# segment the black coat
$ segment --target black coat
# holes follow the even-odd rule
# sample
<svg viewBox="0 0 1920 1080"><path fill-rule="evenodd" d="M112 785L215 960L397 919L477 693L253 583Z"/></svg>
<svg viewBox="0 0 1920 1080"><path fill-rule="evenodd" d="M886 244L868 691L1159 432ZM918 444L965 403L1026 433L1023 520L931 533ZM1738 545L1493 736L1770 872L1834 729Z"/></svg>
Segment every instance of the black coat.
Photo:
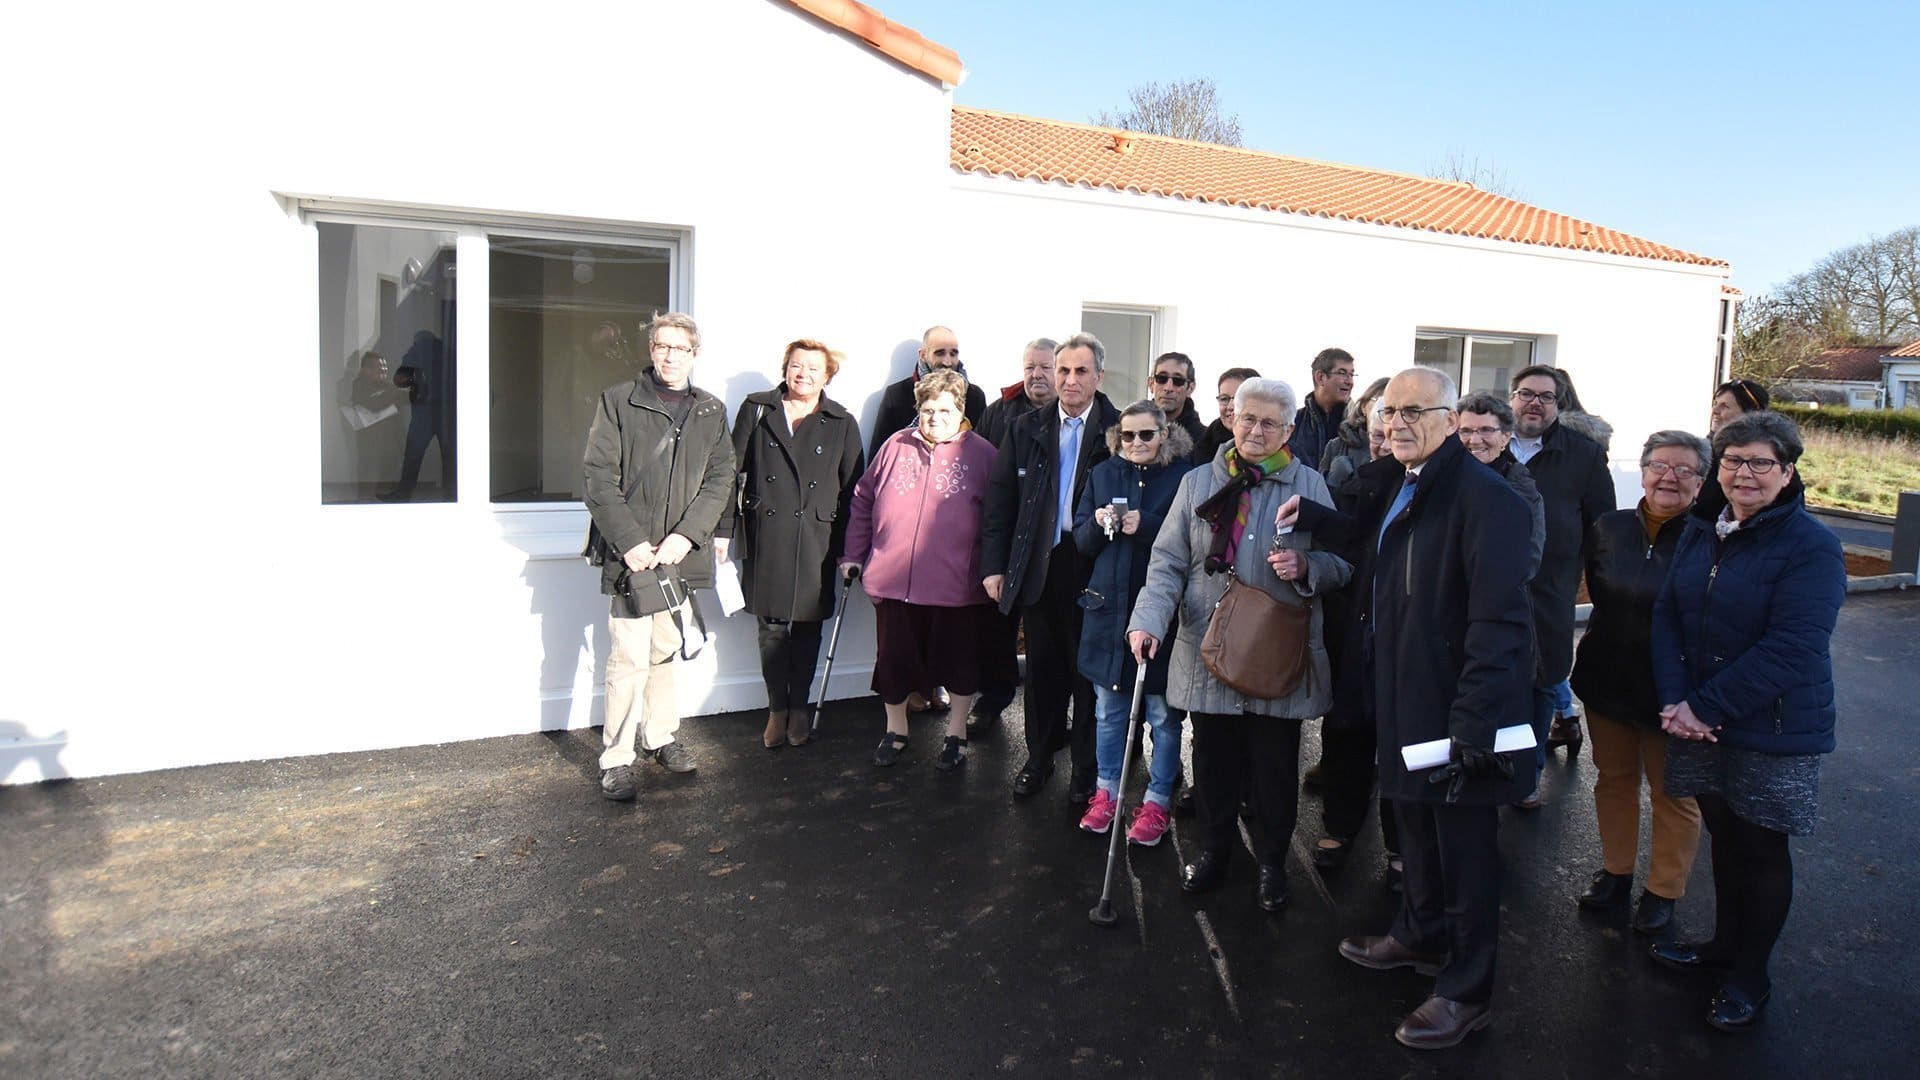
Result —
<svg viewBox="0 0 1920 1080"><path fill-rule="evenodd" d="M1169 420L1184 429L1197 447L1207 433L1207 424L1199 420L1197 407L1190 397L1183 405L1182 410ZM1207 463L1211 462L1210 456Z"/></svg>
<svg viewBox="0 0 1920 1080"><path fill-rule="evenodd" d="M1211 464L1221 448L1233 443L1233 433L1217 419L1207 426L1196 442L1192 457L1193 464L1202 466Z"/></svg>
<svg viewBox="0 0 1920 1080"><path fill-rule="evenodd" d="M916 424L919 413L914 401L914 390L918 376L912 375L889 385L884 390L876 417L868 454L869 459L878 457L881 446L893 435ZM965 417L975 430L981 425L986 407L985 395L981 388L969 381L966 392Z"/></svg>
<svg viewBox="0 0 1920 1080"><path fill-rule="evenodd" d="M726 515L734 485L734 459L727 435L724 403L706 391L692 386L682 428L674 427L675 412L661 401L650 375L644 374L603 391L589 433L583 464L586 509L612 556L621 556L643 543L658 544L675 532L691 541L693 548L678 567L679 576L692 587L712 585L711 537ZM623 559L611 556L602 563L602 593L615 596Z"/></svg>
<svg viewBox="0 0 1920 1080"><path fill-rule="evenodd" d="M1497 730L1529 723L1533 641L1525 574L1530 521L1526 505L1507 480L1473 458L1455 439L1446 439L1425 464L1412 502L1387 526L1376 550L1386 512L1397 494L1405 471L1394 458L1381 458L1358 471L1370 481L1358 509L1358 546L1362 561L1354 605L1363 643L1370 628L1380 791L1388 799L1441 802L1447 785L1429 783L1429 772L1409 773L1400 754L1402 746L1452 738L1471 746L1492 747ZM1467 805L1501 805L1519 800L1532 787L1532 749L1509 755L1515 778L1478 777L1467 784L1459 801Z"/></svg>
<svg viewBox="0 0 1920 1080"><path fill-rule="evenodd" d="M1593 607L1588 627L1579 644L1572 674L1573 690L1590 710L1612 721L1658 729L1661 703L1654 685L1651 646L1654 607L1685 526L1684 513L1662 524L1655 541L1649 544L1641 509L1618 510L1600 517L1589 533L1585 566L1586 581Z"/></svg>
<svg viewBox="0 0 1920 1080"><path fill-rule="evenodd" d="M1325 454L1326 447L1339 437L1347 406L1344 402L1332 410L1322 410L1310 393L1296 412L1294 431L1287 444L1295 459L1318 471Z"/></svg>
<svg viewBox="0 0 1920 1080"><path fill-rule="evenodd" d="M1539 650L1536 686L1551 686L1566 678L1572 663L1575 602L1583 563L1583 550L1588 531L1601 516L1616 509L1615 490L1604 450L1594 441L1556 422L1543 433L1543 447L1525 463L1543 500L1546 523L1545 547L1531 585Z"/></svg>
<svg viewBox="0 0 1920 1080"><path fill-rule="evenodd" d="M1007 614L1038 601L1044 586L1051 551L1071 522L1058 521L1058 508L1059 409L1057 405L1032 411L1016 420L1006 442L997 454L981 535L981 570L983 577L1005 575L999 609ZM1118 422L1118 411L1104 394L1096 393L1081 435L1078 466L1072 479L1075 507L1093 466L1109 458L1105 429Z"/></svg>
<svg viewBox="0 0 1920 1080"><path fill-rule="evenodd" d="M1003 392L1000 397L986 407L982 418L975 428L976 432L993 444L997 449L1003 445L1014 421L1039 407L1024 393L1024 381Z"/></svg>
<svg viewBox="0 0 1920 1080"><path fill-rule="evenodd" d="M811 622L827 619L833 610L835 568L841 553L854 485L864 470L857 421L842 405L823 395L817 410L789 434L782 402L785 386L747 396L739 410L730 435L740 474L738 507L720 529L735 539L731 557L741 565L746 610L764 617Z"/></svg>

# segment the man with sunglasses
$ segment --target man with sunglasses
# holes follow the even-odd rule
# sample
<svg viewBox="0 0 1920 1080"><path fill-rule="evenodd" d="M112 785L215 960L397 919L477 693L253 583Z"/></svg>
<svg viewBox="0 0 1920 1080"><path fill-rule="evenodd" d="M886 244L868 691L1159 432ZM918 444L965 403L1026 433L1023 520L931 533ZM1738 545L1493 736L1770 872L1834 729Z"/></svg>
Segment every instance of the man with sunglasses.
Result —
<svg viewBox="0 0 1920 1080"><path fill-rule="evenodd" d="M1572 665L1575 602L1589 529L1598 518L1616 508L1615 490L1604 449L1598 443L1560 423L1561 383L1551 365L1529 365L1511 377L1509 401L1515 417L1515 432L1508 448L1532 476L1544 506L1546 534L1540 562L1530 584L1537 642L1537 666L1530 719L1539 742L1534 791L1519 804L1528 809L1539 807L1538 774L1544 764L1549 725L1554 711L1554 687L1568 676ZM1578 740L1561 740L1570 743L1569 756L1578 755Z"/></svg>
<svg viewBox="0 0 1920 1080"><path fill-rule="evenodd" d="M986 407L984 391L968 376L960 358L960 349L955 332L946 326L936 325L923 332L914 372L909 376L885 387L875 421L867 460L874 460L889 437L918 423L919 410L914 401L914 388L920 378L937 368L955 369L968 382L964 414L972 428L979 429Z"/></svg>
<svg viewBox="0 0 1920 1080"><path fill-rule="evenodd" d="M1311 367L1313 389L1297 412L1293 434L1287 446L1295 460L1317 470L1328 445L1338 436L1356 379L1356 365L1351 353L1337 347L1322 349L1314 358Z"/></svg>
<svg viewBox="0 0 1920 1080"><path fill-rule="evenodd" d="M1196 382L1196 373L1191 359L1182 352L1167 352L1156 359L1147 386L1147 394L1169 419L1187 432L1196 446L1205 435L1206 426L1198 417L1198 410L1191 398Z"/></svg>

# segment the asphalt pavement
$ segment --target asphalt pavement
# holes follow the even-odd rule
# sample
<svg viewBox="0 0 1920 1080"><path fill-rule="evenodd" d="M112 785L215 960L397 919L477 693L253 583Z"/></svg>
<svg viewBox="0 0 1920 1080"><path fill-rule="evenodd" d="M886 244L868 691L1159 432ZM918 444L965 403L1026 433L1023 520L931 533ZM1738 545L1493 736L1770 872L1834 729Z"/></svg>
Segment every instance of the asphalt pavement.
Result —
<svg viewBox="0 0 1920 1080"><path fill-rule="evenodd" d="M1920 877L1913 869L1920 772L1912 741L1920 683L1920 598L1888 592L1849 599L1833 648L1841 697L1840 745L1824 768L1820 831L1795 843L1796 903L1775 958L1774 1000L1758 1032L1731 1038L1701 1022L1710 985L1654 966L1623 919L1586 917L1572 902L1598 864L1587 759L1549 765L1543 812L1503 811L1504 904L1494 1025L1455 1050L1422 1054L1399 1047L1390 1032L1431 986L1415 973L1365 971L1336 956L1341 935L1384 930L1398 901L1384 886L1377 830L1345 868L1320 876L1300 856L1318 834L1318 800L1304 796L1287 913L1269 918L1254 907L1252 858L1240 859L1226 888L1195 900L1177 889L1178 855L1195 850L1191 819L1179 819L1170 844L1128 851L1116 928L1091 925L1106 845L1075 828L1062 773L1036 798L1013 800L1009 780L1020 763L1017 711L958 776L934 771L938 719L916 719L913 750L891 771L867 761L882 724L874 701L834 704L814 745L764 751L755 714L693 719L681 731L701 765L690 777L645 767L637 805L605 802L595 789L598 731L568 732L0 789L0 1033L0 1077L436 1076L649 1076L694 1077L1098 1076L1889 1077L1920 1057L1920 996L1905 960L1920 951ZM1710 929L1712 892L1705 844L1678 918L1692 932Z"/></svg>

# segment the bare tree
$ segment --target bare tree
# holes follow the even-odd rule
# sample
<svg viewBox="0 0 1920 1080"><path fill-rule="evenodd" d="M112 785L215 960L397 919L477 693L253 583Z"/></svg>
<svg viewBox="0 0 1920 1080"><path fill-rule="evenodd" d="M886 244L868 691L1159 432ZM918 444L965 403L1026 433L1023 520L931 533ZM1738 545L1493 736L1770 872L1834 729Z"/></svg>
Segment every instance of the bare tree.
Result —
<svg viewBox="0 0 1920 1080"><path fill-rule="evenodd" d="M1903 342L1920 336L1920 226L1911 226L1827 254L1809 270L1794 276L1774 291L1789 313L1803 324L1852 341L1836 340L1834 344L1873 344Z"/></svg>
<svg viewBox="0 0 1920 1080"><path fill-rule="evenodd" d="M1428 167L1425 174L1433 178L1468 183L1479 189L1504 197L1518 200L1522 198L1510 177L1494 163L1490 161L1483 163L1477 155L1470 157L1462 150L1450 150L1442 162Z"/></svg>
<svg viewBox="0 0 1920 1080"><path fill-rule="evenodd" d="M1102 126L1237 147L1243 144L1237 114L1222 117L1214 82L1207 77L1189 80L1176 80L1164 85L1151 81L1129 90L1129 108L1119 113L1103 111L1093 118L1093 123Z"/></svg>

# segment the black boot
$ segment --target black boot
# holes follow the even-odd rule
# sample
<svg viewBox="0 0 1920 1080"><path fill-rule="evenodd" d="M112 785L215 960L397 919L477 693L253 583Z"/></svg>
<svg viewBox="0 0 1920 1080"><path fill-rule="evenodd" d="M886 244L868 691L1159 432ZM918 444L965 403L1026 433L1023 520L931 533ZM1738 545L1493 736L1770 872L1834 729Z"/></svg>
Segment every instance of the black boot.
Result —
<svg viewBox="0 0 1920 1080"><path fill-rule="evenodd" d="M1621 907L1627 903L1631 895L1632 875L1615 875L1602 870L1595 874L1589 887L1578 899L1579 907L1589 910L1606 910Z"/></svg>

